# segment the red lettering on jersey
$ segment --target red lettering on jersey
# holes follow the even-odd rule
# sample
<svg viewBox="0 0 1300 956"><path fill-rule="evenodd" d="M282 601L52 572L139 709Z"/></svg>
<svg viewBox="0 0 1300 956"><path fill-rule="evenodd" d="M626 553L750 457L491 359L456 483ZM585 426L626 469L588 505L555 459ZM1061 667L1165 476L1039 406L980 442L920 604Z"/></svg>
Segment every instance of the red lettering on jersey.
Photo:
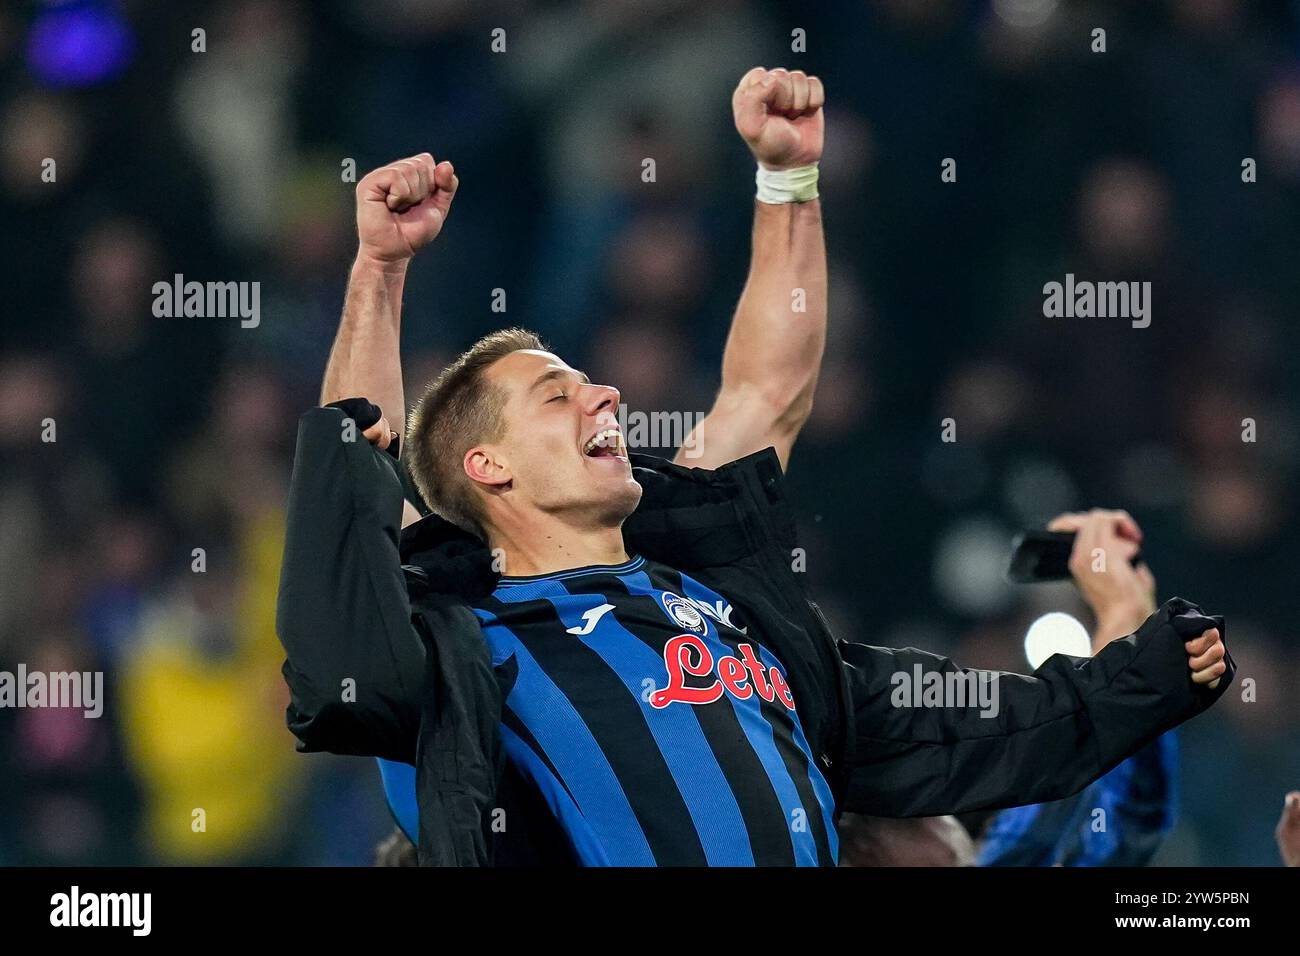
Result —
<svg viewBox="0 0 1300 956"><path fill-rule="evenodd" d="M725 691L742 700L747 699L757 692L762 699L768 701L777 700L789 710L795 710L794 700L786 680L775 666L766 671L749 643L737 645L741 657L723 656L716 662L718 678L705 687L687 687L687 676L702 677L714 674L714 659L703 639L693 634L682 634L668 641L664 649L664 660L668 676L667 686L654 692L649 701L654 708L661 709L672 703L707 704L719 700Z"/></svg>
<svg viewBox="0 0 1300 956"><path fill-rule="evenodd" d="M753 651L752 647L748 643L738 645L741 656L752 677L755 690L763 700L771 702L774 698L774 692L766 677L763 666Z"/></svg>
<svg viewBox="0 0 1300 956"><path fill-rule="evenodd" d="M773 666L769 670L768 674L778 700L790 710L794 710L795 706L792 693L786 680L777 668Z"/></svg>
<svg viewBox="0 0 1300 956"><path fill-rule="evenodd" d="M725 656L718 661L718 672L723 684L727 691L740 699L748 699L753 693L753 688L748 682L742 662L735 657Z"/></svg>
<svg viewBox="0 0 1300 956"><path fill-rule="evenodd" d="M685 676L705 676L712 672L713 658L704 641L694 635L683 634L668 641L664 649L664 659L669 678L669 686L653 693L649 701L653 707L660 709L674 702L705 704L715 701L722 696L723 690L721 683L715 680L709 687L693 688L685 686ZM689 659L691 650L695 653L696 660L693 665Z"/></svg>

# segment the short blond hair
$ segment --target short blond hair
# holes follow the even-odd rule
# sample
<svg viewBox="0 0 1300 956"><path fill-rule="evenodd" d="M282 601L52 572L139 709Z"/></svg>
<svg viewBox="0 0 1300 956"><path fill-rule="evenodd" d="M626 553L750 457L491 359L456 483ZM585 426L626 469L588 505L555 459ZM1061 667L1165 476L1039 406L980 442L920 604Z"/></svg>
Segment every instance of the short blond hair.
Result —
<svg viewBox="0 0 1300 956"><path fill-rule="evenodd" d="M484 536L482 503L461 464L467 451L481 442L498 440L504 431L502 412L506 398L504 392L487 381L485 371L499 359L524 349L546 350L537 334L517 327L492 332L477 341L437 376L417 403L408 426L405 453L409 472L424 501L443 517L467 531Z"/></svg>

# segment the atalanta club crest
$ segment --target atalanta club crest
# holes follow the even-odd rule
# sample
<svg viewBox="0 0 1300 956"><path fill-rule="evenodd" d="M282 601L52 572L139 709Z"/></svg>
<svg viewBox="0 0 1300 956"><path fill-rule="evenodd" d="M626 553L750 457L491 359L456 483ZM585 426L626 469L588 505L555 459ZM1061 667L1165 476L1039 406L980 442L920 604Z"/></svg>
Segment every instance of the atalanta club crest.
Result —
<svg viewBox="0 0 1300 956"><path fill-rule="evenodd" d="M707 625L699 611L683 598L670 592L662 592L661 601L667 614L677 625L686 630L702 635L707 633Z"/></svg>

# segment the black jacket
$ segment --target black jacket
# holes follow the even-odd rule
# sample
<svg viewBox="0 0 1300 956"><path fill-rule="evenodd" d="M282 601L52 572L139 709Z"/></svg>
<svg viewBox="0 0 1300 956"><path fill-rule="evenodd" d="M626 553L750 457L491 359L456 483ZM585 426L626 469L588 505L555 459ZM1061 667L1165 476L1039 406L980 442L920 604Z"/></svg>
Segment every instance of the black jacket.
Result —
<svg viewBox="0 0 1300 956"><path fill-rule="evenodd" d="M914 649L894 650L834 639L794 567L795 531L777 457L771 448L713 470L683 468L654 457L633 455L634 472L645 493L624 527L626 549L690 574L731 601L755 638L785 663L803 729L842 810L885 816L936 815L1054 800L1076 792L1165 731L1208 707L1230 684L1233 664L1214 692L1191 683L1183 643L1217 622L1179 598L1166 603L1133 635L1114 642L1090 660L1054 656L1031 676L999 674L997 716L982 716L979 708L896 706L891 700L898 674L959 671L948 659ZM299 425L277 616L291 698L286 719L302 750L372 755L416 764L422 864L480 865L492 862L493 822L504 768L497 725L514 674L493 668L470 604L496 586L491 556L481 541L432 515L401 531L403 493L395 461L361 439L345 441L344 412L329 406L308 411ZM872 593L864 581L861 637L870 635Z"/></svg>

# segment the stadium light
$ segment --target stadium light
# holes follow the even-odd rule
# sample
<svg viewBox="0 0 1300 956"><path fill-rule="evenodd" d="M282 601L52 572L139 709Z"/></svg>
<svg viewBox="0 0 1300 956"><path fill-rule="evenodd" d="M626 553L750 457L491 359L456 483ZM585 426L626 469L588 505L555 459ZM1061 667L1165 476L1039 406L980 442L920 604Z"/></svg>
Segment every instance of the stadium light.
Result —
<svg viewBox="0 0 1300 956"><path fill-rule="evenodd" d="M1058 653L1079 657L1091 657L1091 638L1083 624L1070 614L1062 612L1050 612L1038 618L1028 628L1025 639L1025 654L1032 668L1036 669L1052 655Z"/></svg>

